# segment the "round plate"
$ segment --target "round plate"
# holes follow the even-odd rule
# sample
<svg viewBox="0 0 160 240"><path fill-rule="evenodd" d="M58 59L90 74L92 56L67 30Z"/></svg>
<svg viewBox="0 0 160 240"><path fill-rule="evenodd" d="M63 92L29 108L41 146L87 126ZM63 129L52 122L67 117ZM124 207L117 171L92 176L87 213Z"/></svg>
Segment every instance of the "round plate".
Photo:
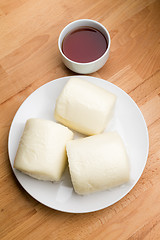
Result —
<svg viewBox="0 0 160 240"><path fill-rule="evenodd" d="M8 148L11 165L14 173L20 183L27 192L34 198L43 204L54 209L66 212L79 213L90 212L105 208L115 203L125 196L134 186L139 179L144 169L148 156L149 142L148 133L145 121L141 112L135 102L131 98L131 97L118 87L111 83L101 79L88 76L76 76L79 78L84 79L109 91L113 93L117 96L117 100L113 118L110 122L105 131L114 130L118 131L124 141L128 153L130 164L130 180L129 182L118 187L112 188L112 189L83 196L78 195L74 192L69 173L67 168L60 182L55 182L55 183L36 180L20 172L13 168L13 164L20 138L22 134L27 119L32 118L42 118L56 121L53 116L56 100L66 83L70 77L61 78L50 82L42 86L32 93L23 103L18 110L13 120L9 133ZM75 137L79 137L80 134L75 133Z"/></svg>

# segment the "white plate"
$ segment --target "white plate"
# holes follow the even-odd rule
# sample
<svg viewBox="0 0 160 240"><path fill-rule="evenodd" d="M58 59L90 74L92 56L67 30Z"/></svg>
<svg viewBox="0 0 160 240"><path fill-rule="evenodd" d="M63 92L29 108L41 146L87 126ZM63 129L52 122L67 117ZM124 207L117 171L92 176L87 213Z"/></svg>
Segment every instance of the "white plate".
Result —
<svg viewBox="0 0 160 240"><path fill-rule="evenodd" d="M125 143L128 153L130 162L131 176L130 181L127 183L118 187L105 191L92 194L85 196L81 196L75 193L73 189L69 174L67 168L60 182L56 183L41 181L32 178L14 169L13 164L18 146L18 144L24 128L26 120L30 118L41 118L54 120L53 114L56 100L67 81L68 81L69 77L61 78L50 82L42 86L32 93L23 103L20 107L15 116L12 123L9 134L8 147L10 162L15 175L20 183L27 192L34 198L45 205L54 209L66 212L81 213L95 211L109 206L115 203L125 196L134 186L139 179L144 169L148 155L149 144L148 133L145 121L141 112L138 107L128 94L126 94L123 90L111 83L101 79L87 76L77 76L110 91L116 95L117 95L117 101L115 111L115 115L106 130L117 130L123 139ZM79 137L77 133L75 137Z"/></svg>

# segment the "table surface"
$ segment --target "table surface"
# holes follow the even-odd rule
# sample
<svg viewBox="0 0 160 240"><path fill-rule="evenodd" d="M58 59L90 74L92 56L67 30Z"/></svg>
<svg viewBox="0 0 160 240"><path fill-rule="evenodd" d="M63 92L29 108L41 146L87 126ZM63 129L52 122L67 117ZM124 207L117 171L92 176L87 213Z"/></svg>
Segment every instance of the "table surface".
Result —
<svg viewBox="0 0 160 240"><path fill-rule="evenodd" d="M54 0L0 0L0 7L0 170L0 240L23 239L79 240L84 239L91 240L118 239L147 239L151 240L160 239L160 138L160 39L160 1L148 0L133 1L115 0L76 0L72 1ZM109 30L111 37L111 48L109 60L102 69L90 75L104 79L113 83L121 88L129 94L141 109L147 124L150 142L149 157L144 171L139 181L127 196L115 204L105 209L96 212L84 214L69 214L50 209L39 203L27 194L17 181L10 167L7 148L9 128L16 112L24 100L38 87L54 79L75 74L64 66L61 60L57 45L57 40L62 28L72 21L83 18L87 18L99 21Z"/></svg>

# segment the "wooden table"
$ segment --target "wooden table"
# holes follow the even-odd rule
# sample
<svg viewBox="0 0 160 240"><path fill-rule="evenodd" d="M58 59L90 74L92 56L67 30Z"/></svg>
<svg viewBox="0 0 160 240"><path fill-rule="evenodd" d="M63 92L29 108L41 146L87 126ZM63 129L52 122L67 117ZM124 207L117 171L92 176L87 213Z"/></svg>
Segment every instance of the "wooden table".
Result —
<svg viewBox="0 0 160 240"><path fill-rule="evenodd" d="M80 240L84 239L91 240L108 240L135 239L156 240L160 239L160 130L160 22L160 1L148 0L135 1L131 0L76 0L72 1L54 0L0 0L0 7L0 170L0 240L23 239ZM96 212L85 214L69 214L50 209L37 202L24 191L13 174L9 162L7 148L9 128L16 112L24 100L36 89L43 84L60 77L75 75L62 64L57 45L57 40L61 30L70 22L82 18L89 18L101 22L109 31L112 39L110 56L108 61L102 69L91 75L105 79L120 87L131 96L141 109L148 127L150 142L150 150L146 167L139 181L129 194L111 207Z"/></svg>

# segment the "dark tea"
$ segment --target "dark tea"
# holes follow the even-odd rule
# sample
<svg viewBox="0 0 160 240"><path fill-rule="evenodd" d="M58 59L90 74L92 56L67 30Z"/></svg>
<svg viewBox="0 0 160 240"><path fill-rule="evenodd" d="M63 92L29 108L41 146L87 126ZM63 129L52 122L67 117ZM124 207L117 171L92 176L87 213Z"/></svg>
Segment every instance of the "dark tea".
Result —
<svg viewBox="0 0 160 240"><path fill-rule="evenodd" d="M107 49L108 45L108 43L104 35L98 30L94 28L90 27L81 27L67 34L64 39L62 43L62 50L65 56L71 60L77 62L82 63L86 63L91 62L98 59L99 58L104 54Z"/></svg>

